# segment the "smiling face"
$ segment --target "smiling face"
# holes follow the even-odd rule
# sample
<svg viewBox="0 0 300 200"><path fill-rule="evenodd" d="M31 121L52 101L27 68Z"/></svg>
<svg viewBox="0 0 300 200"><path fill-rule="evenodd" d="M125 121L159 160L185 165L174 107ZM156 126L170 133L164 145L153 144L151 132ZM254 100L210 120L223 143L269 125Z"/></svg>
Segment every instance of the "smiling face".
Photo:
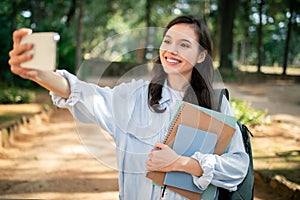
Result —
<svg viewBox="0 0 300 200"><path fill-rule="evenodd" d="M160 59L163 66L164 70L168 75L168 76L173 75L179 75L185 77L186 80L190 80L192 72L192 70L196 63L199 63L203 61L205 57L205 52L200 53L199 49L198 38L192 25L188 24L180 23L181 24L176 24L171 27L166 33L163 39L162 43L160 47Z"/></svg>

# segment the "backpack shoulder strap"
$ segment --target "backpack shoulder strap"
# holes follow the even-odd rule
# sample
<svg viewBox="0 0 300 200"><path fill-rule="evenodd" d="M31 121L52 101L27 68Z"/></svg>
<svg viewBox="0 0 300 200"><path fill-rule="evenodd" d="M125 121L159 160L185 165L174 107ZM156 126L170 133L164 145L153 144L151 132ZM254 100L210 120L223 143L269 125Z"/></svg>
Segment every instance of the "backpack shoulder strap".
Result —
<svg viewBox="0 0 300 200"><path fill-rule="evenodd" d="M229 97L229 92L227 88L221 88L219 89L215 89L215 95L216 99L217 111L220 111L222 103L223 96L225 96L229 102L230 95Z"/></svg>
<svg viewBox="0 0 300 200"><path fill-rule="evenodd" d="M242 183L238 184L237 191L231 192L223 188L219 188L219 195L218 200L229 200L238 199L253 200L254 192L254 170L253 163L252 150L251 145L250 136L254 137L253 136L249 129L243 124L241 124L238 120L237 123L241 132L243 138L243 142L245 149L245 150L248 155L250 160L248 169L247 174L245 178ZM222 88L220 89L216 89L215 91L216 99L218 107L218 111L221 111L220 110L222 103L223 96L224 94L229 101L229 92L227 88Z"/></svg>

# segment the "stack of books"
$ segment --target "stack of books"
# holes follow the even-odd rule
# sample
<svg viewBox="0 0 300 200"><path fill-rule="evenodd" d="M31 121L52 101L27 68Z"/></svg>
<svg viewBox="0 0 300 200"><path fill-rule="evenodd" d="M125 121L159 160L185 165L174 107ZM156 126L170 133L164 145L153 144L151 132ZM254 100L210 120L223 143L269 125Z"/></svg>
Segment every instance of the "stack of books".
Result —
<svg viewBox="0 0 300 200"><path fill-rule="evenodd" d="M213 154L222 155L230 143L232 137L235 132L235 125L237 120L232 116L226 115L222 113L199 106L182 101L178 101L176 105L175 111L168 129L164 142L166 144L174 150L177 154L189 157L193 155L196 152L200 152L206 154ZM146 177L151 179L155 183L165 187L189 199L212 199L211 195L214 195L216 188L215 186L211 185L204 191L199 189L193 182L192 175L187 173L174 171L165 173L165 172L148 171Z"/></svg>

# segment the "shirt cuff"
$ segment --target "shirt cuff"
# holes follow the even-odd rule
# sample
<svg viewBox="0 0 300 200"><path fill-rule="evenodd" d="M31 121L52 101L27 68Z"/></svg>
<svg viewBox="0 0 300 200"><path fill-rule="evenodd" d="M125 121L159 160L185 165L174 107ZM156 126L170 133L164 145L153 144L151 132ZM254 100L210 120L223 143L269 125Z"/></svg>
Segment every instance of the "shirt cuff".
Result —
<svg viewBox="0 0 300 200"><path fill-rule="evenodd" d="M69 97L69 98L66 99L59 96L52 92L48 93L51 95L52 100L54 104L55 105L62 108L66 108L74 106L79 100L81 91L77 83L79 81L77 78L77 77L70 73L65 70L55 70L57 71L55 72L68 79L70 85L71 93Z"/></svg>
<svg viewBox="0 0 300 200"><path fill-rule="evenodd" d="M198 177L199 176L193 176L193 181L196 186L201 190L205 190L211 182L213 178L214 167L216 162L214 155L210 154L203 154L199 152L195 152L192 158L196 159L199 163L203 171L203 172L202 176Z"/></svg>

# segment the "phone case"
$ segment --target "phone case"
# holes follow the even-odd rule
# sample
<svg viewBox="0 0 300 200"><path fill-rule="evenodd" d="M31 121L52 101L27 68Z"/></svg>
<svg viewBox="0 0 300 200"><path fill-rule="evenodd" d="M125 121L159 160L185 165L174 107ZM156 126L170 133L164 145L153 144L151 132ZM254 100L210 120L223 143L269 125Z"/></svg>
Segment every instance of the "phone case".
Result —
<svg viewBox="0 0 300 200"><path fill-rule="evenodd" d="M33 49L25 53L28 53L33 54L33 58L29 61L25 62L21 64L22 67L27 68L43 70L51 70L53 71L56 67L56 63L57 43L60 38L59 34L54 32L41 32L37 33L33 33L29 35L23 37L21 41L21 44L28 43L30 43L34 45Z"/></svg>

